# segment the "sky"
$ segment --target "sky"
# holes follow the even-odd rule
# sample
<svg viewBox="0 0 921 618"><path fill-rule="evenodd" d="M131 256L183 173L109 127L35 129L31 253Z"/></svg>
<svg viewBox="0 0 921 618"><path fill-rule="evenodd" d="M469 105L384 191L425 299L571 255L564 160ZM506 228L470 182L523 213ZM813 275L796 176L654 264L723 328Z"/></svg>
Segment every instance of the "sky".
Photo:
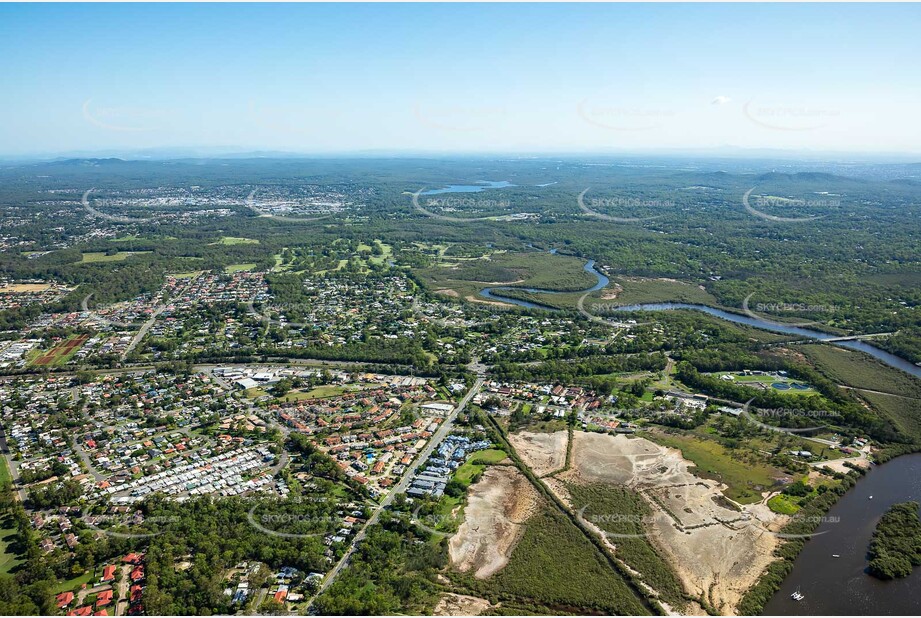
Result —
<svg viewBox="0 0 921 618"><path fill-rule="evenodd" d="M312 154L365 152L524 153L693 150L739 148L820 152L921 153L921 6L867 4L704 4L373 4L0 4L0 155L10 156L178 148L287 151Z"/></svg>

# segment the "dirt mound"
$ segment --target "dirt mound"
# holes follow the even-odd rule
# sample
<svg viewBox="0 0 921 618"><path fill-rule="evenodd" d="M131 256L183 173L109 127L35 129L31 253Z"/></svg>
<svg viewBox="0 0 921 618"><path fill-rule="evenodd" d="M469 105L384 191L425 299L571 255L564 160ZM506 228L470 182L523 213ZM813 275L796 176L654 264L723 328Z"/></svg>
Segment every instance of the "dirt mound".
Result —
<svg viewBox="0 0 921 618"><path fill-rule="evenodd" d="M446 593L438 602L433 611L433 616L476 616L493 607L489 601L478 597L450 593Z"/></svg>
<svg viewBox="0 0 921 618"><path fill-rule="evenodd" d="M648 526L649 536L676 571L686 589L696 596L702 597L723 613L732 613L744 594L757 580L770 562L780 539L767 531L777 529L785 519L772 513L764 504L741 506L725 497L718 482L700 478L688 471L692 463L684 459L679 451L661 446L645 439L575 431L573 439L572 468L559 476L561 480L579 483L603 483L628 486L643 495L653 510ZM569 499L556 486L550 485L562 498Z"/></svg>
<svg viewBox="0 0 921 618"><path fill-rule="evenodd" d="M464 521L449 542L449 554L452 565L461 571L473 571L476 578L485 579L502 569L506 564L524 529L524 522L535 512L540 496L526 478L513 466L489 466L480 480L469 488L468 502L464 512Z"/></svg>
<svg viewBox="0 0 921 618"><path fill-rule="evenodd" d="M561 469L565 464L566 453L568 440L568 432L564 430L552 433L535 433L524 431L509 435L508 439L524 462L539 476Z"/></svg>

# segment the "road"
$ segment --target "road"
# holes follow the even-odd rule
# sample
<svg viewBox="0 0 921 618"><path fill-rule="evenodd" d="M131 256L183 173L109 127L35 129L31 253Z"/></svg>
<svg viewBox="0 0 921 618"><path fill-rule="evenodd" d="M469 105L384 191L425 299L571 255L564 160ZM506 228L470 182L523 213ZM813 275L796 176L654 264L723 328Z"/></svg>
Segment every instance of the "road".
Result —
<svg viewBox="0 0 921 618"><path fill-rule="evenodd" d="M165 305L156 308L149 319L144 323L132 339L127 348L121 353L120 360L124 361L132 351L143 338L154 324L157 318L165 309Z"/></svg>
<svg viewBox="0 0 921 618"><path fill-rule="evenodd" d="M20 482L18 463L13 459L11 451L9 449L6 437L6 429L0 425L0 451L6 461L10 474L13 487L16 487L16 494L21 503L25 502L26 496L26 491L22 486Z"/></svg>
<svg viewBox="0 0 921 618"><path fill-rule="evenodd" d="M367 529L377 522L383 510L391 504L396 495L404 492L414 476L415 472L422 463L426 461L437 446L448 435L456 418L465 408L469 402L481 389L484 381L479 377L468 392L433 435L426 446L406 471L398 484L394 486L354 538L348 549L340 560L327 575L315 594L309 599L308 608L312 605L315 599L331 585L339 574L345 567L360 542L365 538Z"/></svg>

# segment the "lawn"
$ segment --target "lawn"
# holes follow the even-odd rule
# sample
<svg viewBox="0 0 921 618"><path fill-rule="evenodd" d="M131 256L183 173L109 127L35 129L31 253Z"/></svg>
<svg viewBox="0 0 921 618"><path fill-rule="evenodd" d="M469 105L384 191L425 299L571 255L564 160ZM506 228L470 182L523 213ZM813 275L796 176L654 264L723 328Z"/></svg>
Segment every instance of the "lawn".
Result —
<svg viewBox="0 0 921 618"><path fill-rule="evenodd" d="M80 575L68 580L59 581L52 589L52 594L56 594L67 591L74 591L79 590L83 583L89 584L93 578L93 570L89 570Z"/></svg>
<svg viewBox="0 0 921 618"><path fill-rule="evenodd" d="M123 261L135 255L149 254L153 251L120 251L113 254L108 254L105 252L94 252L82 253L82 258L80 263L91 263L112 262Z"/></svg>
<svg viewBox="0 0 921 618"><path fill-rule="evenodd" d="M0 456L0 487L4 486L7 483L12 483L12 477L8 465L6 457Z"/></svg>
<svg viewBox="0 0 921 618"><path fill-rule="evenodd" d="M190 279L196 277L204 271L190 271L192 272L176 273L172 274L172 276L178 279Z"/></svg>
<svg viewBox="0 0 921 618"><path fill-rule="evenodd" d="M680 450L685 458L694 463L696 469L692 470L698 476L721 481L729 487L723 491L727 497L743 504L755 503L762 499L761 493L774 485L776 478L785 476L782 471L763 463L752 463L739 461L733 458L730 451L717 442L704 438L691 435L656 431L644 433L643 437L662 445Z"/></svg>
<svg viewBox="0 0 921 618"><path fill-rule="evenodd" d="M232 264L225 267L225 272L230 274L243 271L247 271L251 270L256 267L256 263L243 263L239 264Z"/></svg>
<svg viewBox="0 0 921 618"><path fill-rule="evenodd" d="M779 494L769 499L767 503L768 506L773 512L786 515L792 515L801 509L798 504L797 504L787 496Z"/></svg>
<svg viewBox="0 0 921 618"><path fill-rule="evenodd" d="M507 454L502 449L490 449L477 452L468 458L469 459L454 472L453 479L467 486L471 483L472 478L484 470L487 465L498 463L506 458Z"/></svg>
<svg viewBox="0 0 921 618"><path fill-rule="evenodd" d="M23 556L11 547L16 537L17 532L11 513L5 512L0 520L0 574L8 574L16 569L24 560ZM6 465L4 462L3 466L5 470Z"/></svg>
<svg viewBox="0 0 921 618"><path fill-rule="evenodd" d="M348 386L327 385L316 387L308 391L292 390L280 399L285 402L290 402L309 399L319 399L338 396L348 392L352 392L359 389Z"/></svg>

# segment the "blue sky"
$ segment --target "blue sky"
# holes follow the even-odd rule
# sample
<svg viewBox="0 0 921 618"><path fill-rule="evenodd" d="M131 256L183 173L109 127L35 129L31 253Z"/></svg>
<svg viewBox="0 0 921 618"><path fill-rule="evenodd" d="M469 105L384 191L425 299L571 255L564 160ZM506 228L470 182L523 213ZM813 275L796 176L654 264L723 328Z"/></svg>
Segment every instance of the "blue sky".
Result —
<svg viewBox="0 0 921 618"><path fill-rule="evenodd" d="M157 5L0 5L0 12L0 155L172 147L207 147L284 150L313 153L364 151L507 152L692 149L728 146L822 151L921 152L921 5L668 5L664 4L276 5Z"/></svg>

